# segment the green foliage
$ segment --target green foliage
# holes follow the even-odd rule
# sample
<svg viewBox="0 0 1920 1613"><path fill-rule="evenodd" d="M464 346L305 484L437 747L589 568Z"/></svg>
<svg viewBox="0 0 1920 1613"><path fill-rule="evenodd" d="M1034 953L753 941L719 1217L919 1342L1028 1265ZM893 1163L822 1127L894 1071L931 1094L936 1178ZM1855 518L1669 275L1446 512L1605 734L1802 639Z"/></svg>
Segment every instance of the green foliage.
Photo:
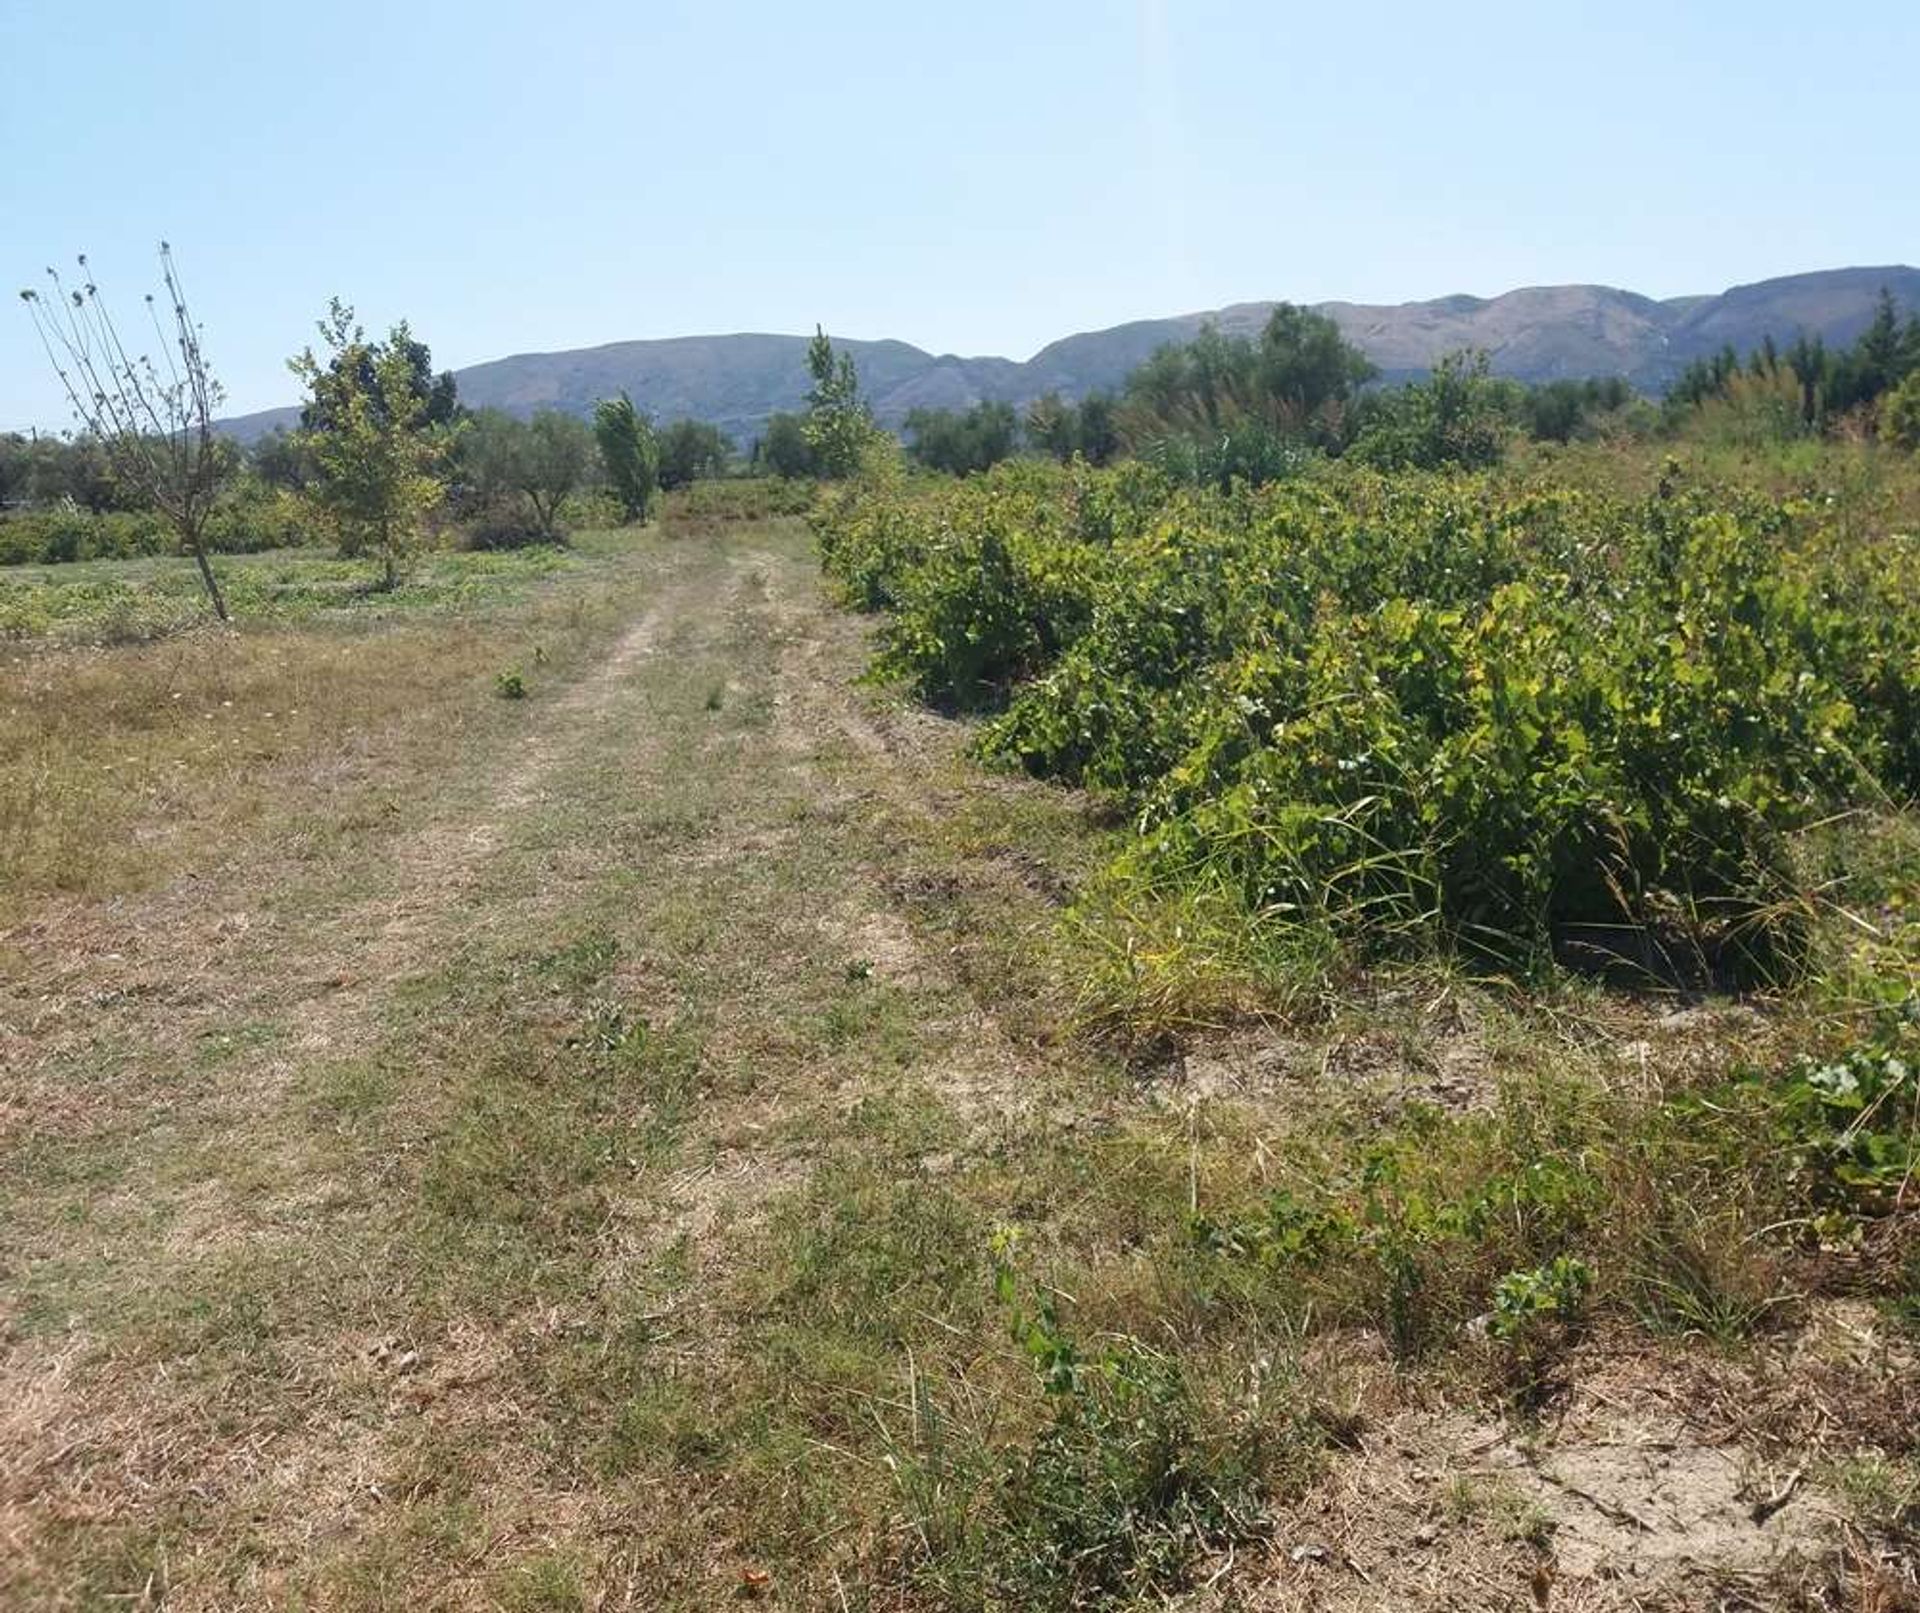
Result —
<svg viewBox="0 0 1920 1613"><path fill-rule="evenodd" d="M313 477L305 495L319 519L335 531L344 557L371 554L381 561L385 585L394 587L418 548L422 521L445 493L437 474L445 448L440 434L430 429L431 390L425 398L418 393L418 348L404 323L394 328L386 344L368 343L350 308L335 298L319 329L332 360L324 364L307 348L288 365L309 391L304 442Z"/></svg>
<svg viewBox="0 0 1920 1613"><path fill-rule="evenodd" d="M1800 958L1807 908L1793 897L1786 836L1830 811L1920 787L1913 712L1920 679L1920 554L1860 547L1821 508L1682 492L1642 502L1567 492L1519 495L1474 478L1384 480L1347 470L1226 496L1176 492L1150 471L1060 473L1030 462L939 491L884 484L829 500L817 517L826 567L858 605L889 610L878 668L939 703L991 712L979 749L1038 774L1125 792L1139 831L1115 875L1139 892L1205 891L1237 904L1250 921L1321 927L1374 952L1438 938L1517 965L1549 955L1669 980L1777 978Z"/></svg>
<svg viewBox="0 0 1920 1613"><path fill-rule="evenodd" d="M663 428L658 437L658 479L661 490L672 491L686 487L698 480L717 477L724 473L731 453L731 444L718 428L701 421L682 418Z"/></svg>
<svg viewBox="0 0 1920 1613"><path fill-rule="evenodd" d="M1377 1328L1400 1357L1416 1357L1472 1330L1495 1346L1489 1362L1506 1388L1531 1398L1547 1386L1552 1366L1595 1316L1610 1315L1650 1327L1737 1341L1779 1310L1795 1287L1792 1262L1831 1247L1870 1248L1901 1224L1899 1193L1918 1157L1913 1021L1896 1015L1831 1056L1743 1070L1647 1103L1546 1080L1504 1087L1490 1112L1448 1114L1413 1106L1384 1127L1300 1138L1288 1189L1208 1206L1189 1220L1190 1281L1224 1308L1310 1309L1325 1325ZM1885 1269L1865 1279L1898 1306L1904 1279Z"/></svg>
<svg viewBox="0 0 1920 1613"><path fill-rule="evenodd" d="M430 348L414 337L405 321L394 328L385 344L358 343L346 347L332 342L332 385L313 391L302 410L301 427L305 432L327 431L346 424L345 417L336 411L347 396L361 396L376 415L384 419L406 418L416 430L451 427L460 416L456 383L451 372L432 373Z"/></svg>
<svg viewBox="0 0 1920 1613"><path fill-rule="evenodd" d="M1688 424L1693 412L1729 402L1740 403L1743 389L1750 393L1756 381L1783 392L1792 400L1792 429L1805 434L1819 434L1850 415L1870 416L1875 403L1881 404L1881 434L1889 437L1885 402L1920 369L1920 311L1910 311L1904 322L1889 292L1883 288L1872 320L1853 345L1843 350L1829 350L1822 338L1801 333L1783 354L1770 334L1743 365L1732 346L1688 366L1668 393L1669 416L1675 424Z"/></svg>
<svg viewBox="0 0 1920 1613"><path fill-rule="evenodd" d="M660 450L650 423L635 408L629 396L623 391L618 398L601 400L595 407L593 432L605 473L627 521L645 523L659 479Z"/></svg>
<svg viewBox="0 0 1920 1613"><path fill-rule="evenodd" d="M95 514L70 505L44 510L15 511L0 517L0 566L29 564L50 565L92 560L114 560L181 553L178 531L155 511L117 511ZM250 479L238 480L211 513L201 536L207 553L240 554L295 546L308 541L309 522L297 499Z"/></svg>
<svg viewBox="0 0 1920 1613"><path fill-rule="evenodd" d="M277 429L259 437L248 452L248 463L254 475L268 486L295 494L305 490L310 473L303 440L298 433Z"/></svg>
<svg viewBox="0 0 1920 1613"><path fill-rule="evenodd" d="M1256 1535L1264 1520L1263 1487L1276 1463L1275 1443L1293 1433L1263 1404L1263 1373L1254 1371L1252 1394L1228 1416L1207 1403L1181 1360L1128 1337L1088 1347L1066 1332L1052 1291L1023 1279L1013 1265L1010 1233L995 1238L995 1291L1011 1317L1013 1337L1032 1365L1049 1410L1028 1442L962 1461L924 1385L916 1383L914 1440L889 1458L927 1557L919 1569L948 1605L966 1608L1070 1609L1162 1598L1188 1584L1192 1570L1209 1552Z"/></svg>
<svg viewBox="0 0 1920 1613"><path fill-rule="evenodd" d="M869 408L859 394L858 380L850 354L835 355L830 339L819 326L809 347L808 364L812 381L804 427L804 436L811 452L815 473L831 480L855 474L876 431Z"/></svg>
<svg viewBox="0 0 1920 1613"><path fill-rule="evenodd" d="M145 502L136 490L123 484L114 473L110 455L101 442L88 436L60 437L0 433L0 507L11 505L30 507L74 506L92 514L140 510Z"/></svg>
<svg viewBox="0 0 1920 1613"><path fill-rule="evenodd" d="M1756 1074L1737 1081L1710 1100L1734 1105L1762 1119L1777 1147L1786 1176L1818 1212L1817 1227L1830 1235L1841 1234L1855 1218L1889 1213L1920 1170L1920 1059L1911 1039L1895 1028L1832 1059L1800 1059L1783 1077Z"/></svg>
<svg viewBox="0 0 1920 1613"><path fill-rule="evenodd" d="M1077 456L1096 466L1104 466L1120 454L1121 440L1113 400L1102 393L1091 393L1076 403L1063 401L1057 393L1048 393L1030 404L1022 425L1030 448L1064 464Z"/></svg>
<svg viewBox="0 0 1920 1613"><path fill-rule="evenodd" d="M1358 460L1385 470L1486 467L1499 461L1510 425L1522 407L1523 391L1514 384L1492 379L1486 353L1443 355L1426 380L1371 398L1353 453Z"/></svg>
<svg viewBox="0 0 1920 1613"><path fill-rule="evenodd" d="M503 699L518 701L526 697L527 689L523 673L518 667L509 667L495 675L495 691Z"/></svg>
<svg viewBox="0 0 1920 1613"><path fill-rule="evenodd" d="M984 471L1013 455L1018 427L1011 405L984 401L963 412L948 410L915 409L906 416L905 426L911 437L907 452L918 464L956 476Z"/></svg>
<svg viewBox="0 0 1920 1613"><path fill-rule="evenodd" d="M816 472L814 451L808 438L806 418L796 413L778 412L768 418L761 436L755 444L753 457L756 465L781 478L794 479L812 476Z"/></svg>
<svg viewBox="0 0 1920 1613"><path fill-rule="evenodd" d="M1619 377L1581 380L1557 380L1526 389L1523 406L1524 422L1529 435L1537 441L1568 442L1591 431L1598 421L1617 415L1634 400L1632 389Z"/></svg>
<svg viewBox="0 0 1920 1613"><path fill-rule="evenodd" d="M1920 453L1920 365L1884 398L1881 415L1881 429L1883 437L1895 446Z"/></svg>
<svg viewBox="0 0 1920 1613"><path fill-rule="evenodd" d="M1124 435L1136 449L1192 438L1208 441L1243 436L1258 442L1283 442L1337 451L1350 439L1350 410L1360 387L1375 374L1372 364L1323 316L1284 303L1275 308L1258 340L1226 336L1209 322L1191 343L1163 346L1127 379ZM1257 473L1273 450L1256 453L1243 449L1240 454Z"/></svg>
<svg viewBox="0 0 1920 1613"><path fill-rule="evenodd" d="M594 440L589 428L576 417L554 410L539 411L525 422L491 408L473 415L460 436L459 464L484 512L512 502L522 511L528 538L552 543L560 538L560 513L565 502L581 485L593 456Z"/></svg>
<svg viewBox="0 0 1920 1613"><path fill-rule="evenodd" d="M1258 421L1244 422L1209 433L1191 433L1159 439L1145 446L1140 457L1171 481L1192 487L1230 492L1236 483L1257 487L1299 475L1318 460L1317 450Z"/></svg>
<svg viewBox="0 0 1920 1613"><path fill-rule="evenodd" d="M1528 1384L1537 1383L1544 1357L1580 1324L1595 1277L1585 1261L1571 1254L1558 1254L1545 1265L1533 1265L1521 1271L1509 1271L1494 1287L1494 1309L1488 1320L1488 1334L1507 1346L1525 1373Z"/></svg>
<svg viewBox="0 0 1920 1613"><path fill-rule="evenodd" d="M309 547L295 550L273 542L269 552L240 556L223 568L233 617L240 621L288 623L349 616L363 620L444 610L469 611L515 597L568 564L565 552L543 545L500 554L451 551L423 557L405 590L369 589L364 566ZM190 562L171 556L115 558L17 573L0 588L0 640L48 638L65 641L128 643L167 636L195 623L204 589Z"/></svg>

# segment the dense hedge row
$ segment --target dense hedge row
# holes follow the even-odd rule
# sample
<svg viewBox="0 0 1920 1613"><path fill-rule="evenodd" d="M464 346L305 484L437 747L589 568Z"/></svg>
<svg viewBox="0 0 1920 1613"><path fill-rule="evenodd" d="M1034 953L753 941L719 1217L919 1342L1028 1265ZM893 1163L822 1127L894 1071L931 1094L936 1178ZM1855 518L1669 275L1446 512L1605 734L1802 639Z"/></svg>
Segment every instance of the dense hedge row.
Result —
<svg viewBox="0 0 1920 1613"><path fill-rule="evenodd" d="M1518 493L1482 477L1379 476L1351 469L1250 493L1194 494L1134 465L1107 473L1014 466L945 488L873 482L829 496L816 519L827 567L859 606L887 610L881 665L934 703L990 713L979 747L1041 775L1126 792L1139 811L1128 878L1226 892L1251 911L1327 922L1372 944L1438 927L1460 941L1509 958L1586 946L1653 968L1773 972L1792 962L1806 905L1792 898L1785 836L1842 805L1920 792L1920 546L1912 537L1861 543L1828 526L1821 508L1681 490L1638 503L1574 492Z"/></svg>
<svg viewBox="0 0 1920 1613"><path fill-rule="evenodd" d="M93 513L78 508L13 511L0 517L0 565L58 564L89 560L138 558L178 553L178 543L172 528L159 514L149 511ZM207 546L214 553L252 553L298 545L310 539L310 525L291 496L266 492L258 497L232 501L214 513L206 530Z"/></svg>

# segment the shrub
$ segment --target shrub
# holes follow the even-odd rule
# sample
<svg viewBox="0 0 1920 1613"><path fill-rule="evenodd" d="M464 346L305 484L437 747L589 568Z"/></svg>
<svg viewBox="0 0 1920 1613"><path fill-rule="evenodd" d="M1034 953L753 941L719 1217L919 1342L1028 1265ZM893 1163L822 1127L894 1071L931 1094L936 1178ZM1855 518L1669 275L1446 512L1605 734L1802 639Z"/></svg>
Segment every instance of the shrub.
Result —
<svg viewBox="0 0 1920 1613"><path fill-rule="evenodd" d="M1678 489L1643 502L1574 492L1517 493L1470 475L1381 477L1343 465L1262 490L1182 491L1154 471L1068 472L1027 464L930 490L896 475L833 495L815 518L825 564L854 604L889 610L877 668L939 704L991 713L978 747L1035 774L1125 792L1140 831L1116 873L1143 891L1190 889L1229 894L1247 915L1324 924L1374 950L1438 937L1514 963L1547 956L1669 982L1774 978L1798 965L1808 909L1794 894L1787 837L1831 810L1920 787L1920 556L1910 544L1862 546L1812 502L1769 503Z"/></svg>
<svg viewBox="0 0 1920 1613"><path fill-rule="evenodd" d="M0 518L0 565L51 564L150 557L179 553L177 536L158 513L138 511L87 512L74 506L11 512ZM297 503L288 494L262 487L244 487L212 512L202 538L209 553L243 554L299 545L308 539L307 526Z"/></svg>

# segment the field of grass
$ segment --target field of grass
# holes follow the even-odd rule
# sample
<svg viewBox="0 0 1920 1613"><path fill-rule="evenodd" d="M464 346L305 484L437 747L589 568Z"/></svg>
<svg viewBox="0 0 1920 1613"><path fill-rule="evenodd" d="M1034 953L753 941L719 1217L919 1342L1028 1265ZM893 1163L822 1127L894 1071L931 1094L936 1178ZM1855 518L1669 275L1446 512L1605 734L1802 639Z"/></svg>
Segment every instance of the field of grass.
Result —
<svg viewBox="0 0 1920 1613"><path fill-rule="evenodd" d="M1888 806L1804 830L1847 887L1817 910L1807 977L1740 999L1622 990L1545 965L1517 972L1446 946L1251 950L1236 914L1115 885L1139 835L1124 792L1085 793L977 761L981 724L933 715L859 675L896 632L836 607L797 517L706 499L670 502L647 532L583 537L571 552L436 558L408 590L362 597L330 562L270 555L227 562L242 629L122 632L105 605L46 606L0 660L0 1065L0 1606L65 1608L949 1608L1896 1607L1913 1592L1920 1469L1920 1279L1912 1198L1913 824ZM173 574L142 562L9 575L151 603Z"/></svg>

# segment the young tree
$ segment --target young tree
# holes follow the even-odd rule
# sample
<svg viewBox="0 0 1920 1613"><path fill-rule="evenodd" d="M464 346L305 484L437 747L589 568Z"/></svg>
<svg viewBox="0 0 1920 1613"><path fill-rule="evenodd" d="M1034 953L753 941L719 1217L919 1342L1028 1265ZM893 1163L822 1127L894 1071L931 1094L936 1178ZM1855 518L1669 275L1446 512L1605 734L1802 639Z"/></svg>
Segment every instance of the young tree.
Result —
<svg viewBox="0 0 1920 1613"><path fill-rule="evenodd" d="M869 409L859 395L857 377L851 356L843 353L836 358L832 343L819 325L809 347L808 364L813 383L809 392L805 433L819 476L836 479L851 476L857 471L866 448L876 433Z"/></svg>
<svg viewBox="0 0 1920 1613"><path fill-rule="evenodd" d="M216 618L225 623L230 616L206 549L205 529L237 457L213 429L213 417L224 395L205 357L201 329L192 319L168 242L158 248L167 307L162 311L151 294L144 298L159 358L129 351L81 256L78 261L85 278L78 289L69 289L51 268L52 298L28 289L21 293L85 438L98 445L116 479L156 509L172 527L183 551L193 557Z"/></svg>
<svg viewBox="0 0 1920 1613"><path fill-rule="evenodd" d="M658 482L659 449L649 422L638 412L624 391L618 398L602 400L595 408L594 434L606 473L627 521L644 523Z"/></svg>
<svg viewBox="0 0 1920 1613"><path fill-rule="evenodd" d="M585 423L574 416L557 410L537 411L524 428L523 448L518 465L517 487L530 506L541 534L552 542L560 537L559 519L562 507L586 476L594 449L593 435Z"/></svg>
<svg viewBox="0 0 1920 1613"><path fill-rule="evenodd" d="M276 428L255 441L248 456L253 473L268 486L296 493L305 490L309 474L304 444L298 433Z"/></svg>
<svg viewBox="0 0 1920 1613"><path fill-rule="evenodd" d="M323 363L310 347L289 361L289 369L310 389L305 419L313 422L302 434L312 476L305 497L337 534L344 555L374 554L382 561L384 586L394 588L417 547L421 522L445 492L437 473L443 449L443 434L426 430L427 401L414 390L410 334L402 322L384 344L369 343L351 308L335 297L318 328L332 359Z"/></svg>
<svg viewBox="0 0 1920 1613"><path fill-rule="evenodd" d="M1271 425L1311 436L1329 446L1337 446L1342 413L1356 391L1378 372L1366 355L1347 341L1332 318L1283 302L1274 309L1261 335L1256 373L1257 388Z"/></svg>

